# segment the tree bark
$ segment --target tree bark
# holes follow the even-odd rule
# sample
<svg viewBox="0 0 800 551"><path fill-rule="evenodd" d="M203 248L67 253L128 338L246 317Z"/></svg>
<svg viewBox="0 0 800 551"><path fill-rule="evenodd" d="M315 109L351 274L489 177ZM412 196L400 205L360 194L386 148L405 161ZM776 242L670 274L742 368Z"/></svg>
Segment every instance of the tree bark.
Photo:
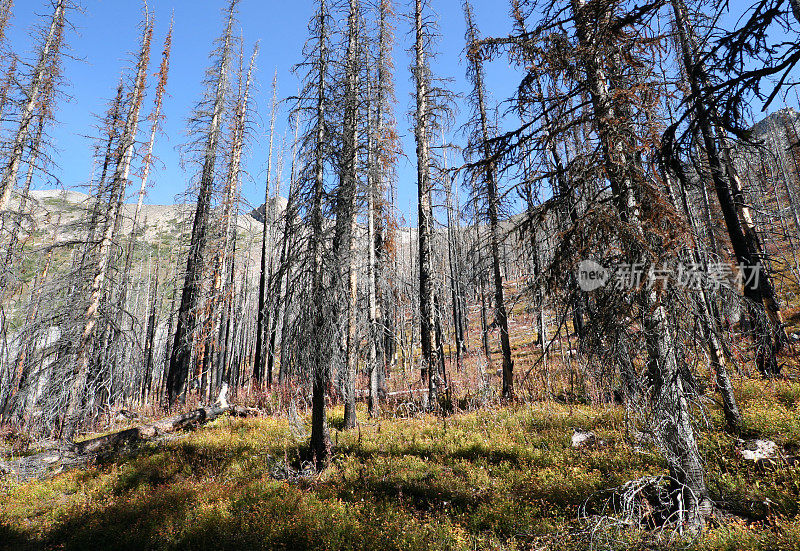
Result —
<svg viewBox="0 0 800 551"><path fill-rule="evenodd" d="M439 361L438 354L439 347L435 337L436 320L434 279L433 274L433 236L434 224L432 202L432 181L430 175L430 144L428 82L428 67L425 48L426 36L423 25L422 0L415 0L414 20L415 32L415 56L414 73L416 102L415 125L415 136L417 160L418 196L419 283L420 287L421 339L423 377L427 377L428 385L428 408L436 409L438 401L438 378L437 373Z"/></svg>
<svg viewBox="0 0 800 551"><path fill-rule="evenodd" d="M167 377L167 396L170 407L178 400L184 401L188 379L195 331L199 315L198 308L202 285L202 274L205 257L212 190L214 179L218 145L220 138L222 118L224 110L232 39L232 33L235 10L238 0L231 0L228 10L227 24L222 38L223 44L215 74L214 97L205 147L197 201L193 222L185 274Z"/></svg>
<svg viewBox="0 0 800 551"><path fill-rule="evenodd" d="M6 210L12 192L16 184L17 176L22 159L30 127L35 118L37 107L43 90L47 85L47 81L53 78L53 74L49 74L54 64L52 58L57 58L60 54L60 49L65 23L65 11L67 7L67 0L57 0L55 4L49 27L41 48L38 53L38 59L29 84L24 93L25 99L21 109L19 123L15 131L7 161L3 169L0 184L0 214Z"/></svg>

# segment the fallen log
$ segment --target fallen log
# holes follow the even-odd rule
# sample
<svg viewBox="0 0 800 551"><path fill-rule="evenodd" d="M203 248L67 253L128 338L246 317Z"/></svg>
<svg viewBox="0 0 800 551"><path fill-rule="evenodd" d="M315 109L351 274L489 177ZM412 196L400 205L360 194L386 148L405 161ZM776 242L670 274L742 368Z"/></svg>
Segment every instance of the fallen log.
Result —
<svg viewBox="0 0 800 551"><path fill-rule="evenodd" d="M100 457L131 449L140 442L154 439L164 434L197 427L212 421L225 414L240 417L257 416L261 413L257 409L225 404L224 407L216 405L197 409L168 418L94 438L78 442L60 442L57 446L42 452L10 461L0 461L0 476L13 476L22 481L44 478L67 470L81 467Z"/></svg>

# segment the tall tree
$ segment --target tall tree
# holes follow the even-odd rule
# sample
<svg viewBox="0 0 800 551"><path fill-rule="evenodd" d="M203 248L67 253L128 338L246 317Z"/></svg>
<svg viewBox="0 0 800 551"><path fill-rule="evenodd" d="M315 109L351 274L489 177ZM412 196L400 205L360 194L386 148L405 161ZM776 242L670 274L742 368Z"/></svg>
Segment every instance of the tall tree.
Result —
<svg viewBox="0 0 800 551"><path fill-rule="evenodd" d="M69 393L64 420L63 438L69 439L73 438L80 425L82 404L89 374L90 344L97 322L101 298L105 290L104 286L110 263L116 233L119 227L119 220L127 186L134 152L140 116L140 112L146 87L153 25L146 14L140 52L137 58L133 87L128 100L128 110L116 153L116 164L111 180L111 198L109 204L109 212L104 221L92 276L88 305L85 310L83 327L76 350L75 366L69 385Z"/></svg>
<svg viewBox="0 0 800 551"><path fill-rule="evenodd" d="M347 32L347 46L344 63L344 83L341 158L339 168L339 183L336 196L336 223L333 247L335 267L335 292L344 291L341 301L346 304L343 337L343 346L345 358L345 370L343 380L343 389L345 405L344 418L344 428L355 428L356 420L355 383L357 363L356 321L357 307L357 270L356 261L357 241L355 236L358 212L358 119L360 99L359 94L359 40L360 6L358 0L349 0Z"/></svg>
<svg viewBox="0 0 800 551"><path fill-rule="evenodd" d="M255 384L261 384L264 379L264 369L267 351L264 347L268 325L268 319L266 315L266 288L268 280L267 258L268 254L268 228L273 222L270 218L270 192L275 120L277 112L277 69L276 69L272 85L272 97L270 117L270 132L265 191L264 216L262 230L261 256L256 327L256 338L253 376ZM272 372L269 368L266 378L267 387L272 386Z"/></svg>
<svg viewBox="0 0 800 551"><path fill-rule="evenodd" d="M387 366L387 342L392 339L387 308L391 299L386 262L392 237L387 234L394 225L391 212L386 206L387 193L392 189L396 159L397 141L393 107L394 96L392 50L394 42L393 27L394 8L391 0L380 0L378 5L377 54L374 82L374 116L370 119L374 128L370 131L368 204L369 256L368 276L369 280L370 348L371 359L369 367L370 382L369 411L372 416L377 415L381 394L385 393L385 378Z"/></svg>
<svg viewBox="0 0 800 551"><path fill-rule="evenodd" d="M476 190L476 196L482 196L486 203L485 215L489 223L489 247L492 264L495 308L495 323L500 330L501 349L503 358L503 397L507 399L513 398L514 392L513 367L508 326L508 316L506 311L500 251L502 239L499 217L500 204L495 163L493 159L492 140L495 136L491 130L487 108L486 91L484 83L484 75L480 51L477 47L480 36L474 21L472 8L469 0L465 0L463 6L467 27L467 42L468 76L472 86L470 98L475 115L471 124L474 130L469 149L480 158L477 161L478 173L476 177L480 182L475 184L483 189Z"/></svg>
<svg viewBox="0 0 800 551"><path fill-rule="evenodd" d="M221 242L217 249L212 278L212 296L217 304L217 311L213 315L212 336L216 336L214 343L214 350L216 357L211 375L208 377L209 399L227 378L227 366L229 362L227 345L228 325L235 286L235 266L238 225L237 221L242 159L245 147L250 96L254 68L258 52L258 44L255 45L245 75L244 71L244 59L240 60L238 71L238 89L231 123L222 208L222 231Z"/></svg>
<svg viewBox="0 0 800 551"><path fill-rule="evenodd" d="M650 246L666 254L664 238L658 228L645 218L646 199L649 203L663 203L652 193L656 186L647 187L648 172L642 165L642 160L625 147L625 143L633 143L634 130L632 108L625 94L615 93L632 82L626 82L621 62L620 45L614 43L613 23L621 14L613 6L599 5L596 0L571 0L571 8L585 80L583 84L591 101L591 121L599 142L599 158L608 180L615 209L626 235L619 236L626 245L629 262L636 262L643 252L641 243L649 231ZM681 485L680 490L689 526L699 530L710 511L710 506L703 465L692 426L687 394L680 372L677 346L662 297L652 288L640 290L633 298L639 309L646 353L646 378L650 396L650 427L655 440L668 462L672 477Z"/></svg>
<svg viewBox="0 0 800 551"><path fill-rule="evenodd" d="M301 141L301 155L305 165L299 177L298 194L305 199L305 219L308 226L305 271L311 287L299 319L309 336L298 347L301 354L300 363L310 376L312 389L310 450L318 470L326 466L330 453L330 440L325 411L326 390L333 353L333 339L325 276L326 259L325 232L323 213L325 197L325 174L330 152L327 117L331 100L329 83L330 47L332 24L326 0L320 0L309 24L309 37L304 48L304 62L294 67L296 71L303 69L303 86L299 94L295 113L305 113L305 131Z"/></svg>
<svg viewBox="0 0 800 551"><path fill-rule="evenodd" d="M432 157L431 148L434 120L433 94L427 48L430 42L430 22L424 12L428 5L427 0L415 0L413 18L415 38L412 71L415 84L415 105L414 124L417 164L418 206L419 288L420 300L422 364L423 376L427 376L428 386L428 400L429 408L434 409L438 403L440 351L441 347L436 336L436 327L438 323L438 312L435 305L435 284L433 250L434 229L433 204L433 180L431 176Z"/></svg>
<svg viewBox="0 0 800 551"><path fill-rule="evenodd" d="M167 393L169 404L173 405L177 399L185 400L186 387L189 375L194 337L198 319L198 309L203 285L202 276L208 236L212 194L224 111L228 88L229 70L233 40L233 28L238 0L231 0L227 10L227 21L224 32L218 40L220 44L214 55L213 67L208 85L210 97L206 98L210 115L204 135L198 195L193 221L188 255L169 367L167 375Z"/></svg>
<svg viewBox="0 0 800 551"><path fill-rule="evenodd" d="M28 83L23 91L23 99L18 121L13 136L8 157L2 164L2 176L0 180L0 213L4 212L7 208L11 194L16 184L18 172L23 159L26 142L30 131L34 123L41 94L52 78L52 71L58 67L58 63L52 61L61 57L62 43L67 11L73 7L68 0L57 0L53 6L53 11L49 25L41 41L36 55L37 60L34 66Z"/></svg>

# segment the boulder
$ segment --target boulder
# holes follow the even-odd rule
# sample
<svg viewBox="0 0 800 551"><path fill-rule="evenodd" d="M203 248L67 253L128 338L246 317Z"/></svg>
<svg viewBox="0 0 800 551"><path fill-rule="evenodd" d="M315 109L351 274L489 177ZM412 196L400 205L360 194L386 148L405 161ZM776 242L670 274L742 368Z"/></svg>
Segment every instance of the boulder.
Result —
<svg viewBox="0 0 800 551"><path fill-rule="evenodd" d="M589 431L579 428L575 429L571 438L571 444L573 449L579 449L599 446L603 446L603 441L597 438L596 434L592 431Z"/></svg>
<svg viewBox="0 0 800 551"><path fill-rule="evenodd" d="M752 439L747 441L739 439L737 442L738 451L742 458L746 460L757 462L778 459L780 450L777 444L773 441L765 439Z"/></svg>

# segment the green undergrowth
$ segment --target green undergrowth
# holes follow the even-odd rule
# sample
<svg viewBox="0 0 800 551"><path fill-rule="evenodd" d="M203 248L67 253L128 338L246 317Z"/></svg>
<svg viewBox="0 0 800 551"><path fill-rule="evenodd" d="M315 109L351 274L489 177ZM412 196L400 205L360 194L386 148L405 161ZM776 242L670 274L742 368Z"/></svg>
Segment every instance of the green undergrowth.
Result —
<svg viewBox="0 0 800 551"><path fill-rule="evenodd" d="M589 549L593 542L580 511L609 495L607 490L637 477L665 473L665 464L652 450L634 449L624 441L623 410L613 407L566 406L551 403L492 408L440 418L429 416L367 420L351 431L332 430L334 452L330 467L319 475L284 478L277 474L302 470L304 429L284 418L238 419L224 418L174 441L144 445L131 455L39 482L20 484L7 481L0 487L0 549L408 549ZM698 549L800 549L800 466L747 464L735 453L734 438L721 432L722 418L712 404L700 433L712 496L731 516L713 526L690 547ZM742 405L748 433L773 438L788 449L800 442L796 383L776 383L765 392L763 381L742 386ZM595 449L573 450L569 442L574 428L593 429L606 445ZM618 548L645 548L651 536L629 532ZM331 411L331 426L340 426L341 409Z"/></svg>

